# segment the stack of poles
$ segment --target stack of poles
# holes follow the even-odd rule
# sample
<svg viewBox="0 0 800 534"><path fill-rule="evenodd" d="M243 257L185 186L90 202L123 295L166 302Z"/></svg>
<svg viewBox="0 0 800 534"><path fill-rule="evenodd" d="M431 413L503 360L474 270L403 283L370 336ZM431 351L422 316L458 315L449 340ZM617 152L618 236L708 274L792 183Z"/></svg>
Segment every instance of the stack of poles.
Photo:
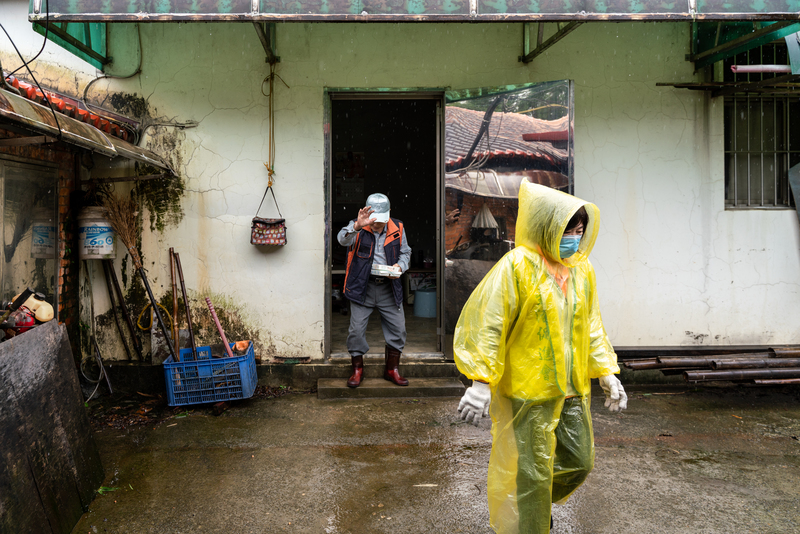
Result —
<svg viewBox="0 0 800 534"><path fill-rule="evenodd" d="M197 349L195 340L191 312L187 293L179 254L172 249L170 249L174 268L177 272L178 277L180 284L181 292L184 304L188 330L191 352L193 361L197 361L198 359ZM174 275L173 277L173 288L175 288ZM174 300L174 306L177 306L177 302ZM175 290L173 289L173 295Z"/></svg>
<svg viewBox="0 0 800 534"><path fill-rule="evenodd" d="M169 249L173 304L173 322L171 332L167 329L159 309L159 305L154 296L141 261L141 257L135 245L136 239L139 234L137 213L139 208L130 196L126 199L110 195L103 201L104 213L128 252L145 288L159 327L167 343L173 362L181 362L179 338L177 287L176 274L180 284L186 315L192 359L197 362L198 356L194 335L191 313L179 254L173 248ZM212 317L223 340L228 357L233 357L231 349L210 298L205 298ZM122 329L114 309L115 319L120 330ZM119 299L124 309L124 302L120 292ZM131 358L130 351L126 345L129 361ZM109 285L109 296L112 292L111 285ZM113 274L113 265L108 264L111 269ZM137 339L134 335L134 344Z"/></svg>
<svg viewBox="0 0 800 534"><path fill-rule="evenodd" d="M176 275L176 265L174 248L170 247L169 249L171 282L172 290L172 298L173 310L172 315L173 319L172 324L172 329L173 341L176 354L180 355L179 330L178 322L179 318L178 313L178 301Z"/></svg>
<svg viewBox="0 0 800 534"><path fill-rule="evenodd" d="M149 299L159 327L166 341L170 353L175 363L180 361L179 354L175 352L175 347L172 342L172 336L165 324L158 307L159 305L153 294L138 251L136 247L136 241L139 234L138 219L138 207L132 198L124 199L110 195L104 200L103 206L105 215L120 240L126 247L136 270L140 277Z"/></svg>
<svg viewBox="0 0 800 534"><path fill-rule="evenodd" d="M135 350L139 361L143 361L143 347L141 342L137 335L120 286L112 259L102 259L102 263L109 296L115 321L121 337L129 361L132 360L131 352L121 325L117 311L117 307L121 308Z"/></svg>
<svg viewBox="0 0 800 534"><path fill-rule="evenodd" d="M800 384L800 346L790 348L770 348L764 352L707 355L683 357L677 356L658 356L650 358L627 360L622 362L624 367L634 370L661 370L664 375L682 374L685 380L690 383L714 381L727 381L753 383L763 385L777 385Z"/></svg>

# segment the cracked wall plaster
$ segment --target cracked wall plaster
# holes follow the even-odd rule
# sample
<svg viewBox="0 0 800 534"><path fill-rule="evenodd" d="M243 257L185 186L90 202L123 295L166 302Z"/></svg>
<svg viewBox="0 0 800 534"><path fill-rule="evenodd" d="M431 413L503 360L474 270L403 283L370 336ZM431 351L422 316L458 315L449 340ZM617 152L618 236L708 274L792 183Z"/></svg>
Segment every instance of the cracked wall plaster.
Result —
<svg viewBox="0 0 800 534"><path fill-rule="evenodd" d="M794 211L727 211L723 209L722 105L697 92L654 86L658 82L699 81L685 57L689 34L688 23L586 23L527 66L519 63L521 24L280 24L277 31L278 72L289 87L275 81L277 168L275 191L288 225L288 245L273 251L249 245L249 225L266 186L267 106L261 83L268 73L260 43L249 24L142 24L145 63L141 77L109 82L112 91L141 94L157 115L200 122L198 128L186 130L178 150L186 189L183 201L184 219L161 235L145 234L142 248L160 284L168 284L167 249L173 245L181 254L188 287L199 294L212 292L242 303L263 342L285 356L321 358L324 312L323 96L325 88L384 88L389 87L464 88L565 79L575 80L575 194L599 205L602 214L601 231L593 256L604 320L612 342L618 345L771 344L794 343L800 331L794 319L800 292L799 231Z"/></svg>

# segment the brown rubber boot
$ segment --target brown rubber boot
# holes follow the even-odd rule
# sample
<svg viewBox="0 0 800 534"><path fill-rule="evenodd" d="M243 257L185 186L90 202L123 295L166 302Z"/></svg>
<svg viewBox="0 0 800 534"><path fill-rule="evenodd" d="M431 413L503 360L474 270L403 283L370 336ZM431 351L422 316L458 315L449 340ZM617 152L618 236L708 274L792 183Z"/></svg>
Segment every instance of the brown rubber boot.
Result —
<svg viewBox="0 0 800 534"><path fill-rule="evenodd" d="M347 384L348 387L355 388L359 386L363 378L363 356L352 356L351 359L353 370L352 376L348 379Z"/></svg>
<svg viewBox="0 0 800 534"><path fill-rule="evenodd" d="M398 367L401 351L397 350L386 345L385 350L385 368L384 379L390 381L399 386L406 386L409 384L408 380L402 377L399 373Z"/></svg>

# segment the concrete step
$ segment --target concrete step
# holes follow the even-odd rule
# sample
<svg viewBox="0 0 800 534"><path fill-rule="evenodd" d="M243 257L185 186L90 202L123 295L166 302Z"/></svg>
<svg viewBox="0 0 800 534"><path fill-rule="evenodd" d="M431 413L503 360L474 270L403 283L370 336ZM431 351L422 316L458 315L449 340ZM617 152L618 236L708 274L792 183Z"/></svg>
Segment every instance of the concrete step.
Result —
<svg viewBox="0 0 800 534"><path fill-rule="evenodd" d="M413 353L403 353L401 359L401 363L412 362L443 362L447 361L443 352L415 352ZM345 362L349 363L351 359L350 353L345 352L335 352L330 354L330 361L333 363ZM365 361L384 361L385 356L383 352L370 352L364 355Z"/></svg>
<svg viewBox="0 0 800 534"><path fill-rule="evenodd" d="M409 386L398 386L382 378L365 378L358 388L349 388L346 384L347 378L320 378L317 383L318 399L365 398L371 397L384 398L437 397L461 397L464 393L465 387L458 378L452 377L439 378L425 377L414 377L409 379Z"/></svg>
<svg viewBox="0 0 800 534"><path fill-rule="evenodd" d="M309 389L315 386L319 379L340 379L344 381L352 374L352 368L349 359L346 361L313 363L289 365L285 364L257 365L258 383L271 386L289 385L295 389ZM453 362L432 362L401 359L399 367L401 375L410 380L416 378L457 378L461 375ZM365 378L375 378L382 379L385 367L383 358L376 360L365 358Z"/></svg>

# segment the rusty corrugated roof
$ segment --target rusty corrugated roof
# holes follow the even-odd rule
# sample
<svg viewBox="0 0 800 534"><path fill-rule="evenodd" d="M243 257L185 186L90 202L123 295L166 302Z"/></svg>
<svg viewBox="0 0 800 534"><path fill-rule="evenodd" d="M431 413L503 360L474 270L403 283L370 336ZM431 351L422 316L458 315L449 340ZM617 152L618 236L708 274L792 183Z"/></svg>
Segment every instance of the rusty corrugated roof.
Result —
<svg viewBox="0 0 800 534"><path fill-rule="evenodd" d="M108 134L126 141L131 140L132 136L123 123L91 112L80 105L76 99L63 96L51 91L42 91L36 86L23 81L13 76L6 77L6 83L23 97L49 108L45 101L45 97L49 100L55 111L85 123Z"/></svg>
<svg viewBox="0 0 800 534"><path fill-rule="evenodd" d="M624 20L752 20L772 20L797 19L797 0L774 0L755 2L748 0L713 0L676 2L672 0L502 0L422 0L408 1L386 0L300 0L288 2L284 0L47 0L30 0L29 20L72 21L189 21L327 21L380 22L397 21L420 22L488 22Z"/></svg>
<svg viewBox="0 0 800 534"><path fill-rule="evenodd" d="M25 130L40 133L109 157L122 157L145 163L175 174L170 165L164 158L150 151L129 143L102 130L103 124L99 121L84 122L62 113L53 114L51 108L6 89L0 89L0 123L4 120ZM55 102L51 101L55 109Z"/></svg>

